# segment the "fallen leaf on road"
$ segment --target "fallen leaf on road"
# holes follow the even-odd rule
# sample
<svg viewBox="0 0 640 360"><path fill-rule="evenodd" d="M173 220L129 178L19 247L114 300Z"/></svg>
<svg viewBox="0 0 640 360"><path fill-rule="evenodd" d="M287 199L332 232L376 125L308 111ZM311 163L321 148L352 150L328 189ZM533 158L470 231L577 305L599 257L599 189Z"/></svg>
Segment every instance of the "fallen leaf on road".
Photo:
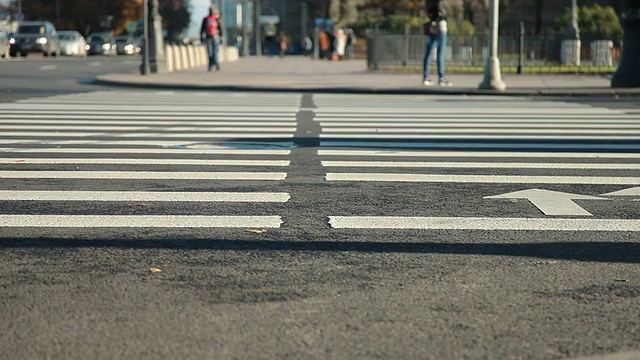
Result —
<svg viewBox="0 0 640 360"><path fill-rule="evenodd" d="M627 282L630 280L626 279L615 279L615 282Z"/></svg>
<svg viewBox="0 0 640 360"><path fill-rule="evenodd" d="M154 267L150 268L150 271L153 273L158 273L162 272L162 269Z"/></svg>
<svg viewBox="0 0 640 360"><path fill-rule="evenodd" d="M25 160L17 160L14 162L19 163L24 163L27 161Z"/></svg>
<svg viewBox="0 0 640 360"><path fill-rule="evenodd" d="M138 206L142 207L153 206L153 204L149 203L137 203L133 204L129 204L129 206Z"/></svg>
<svg viewBox="0 0 640 360"><path fill-rule="evenodd" d="M266 233L267 231L268 230L260 229L251 229L253 230L248 230L249 232L256 233Z"/></svg>

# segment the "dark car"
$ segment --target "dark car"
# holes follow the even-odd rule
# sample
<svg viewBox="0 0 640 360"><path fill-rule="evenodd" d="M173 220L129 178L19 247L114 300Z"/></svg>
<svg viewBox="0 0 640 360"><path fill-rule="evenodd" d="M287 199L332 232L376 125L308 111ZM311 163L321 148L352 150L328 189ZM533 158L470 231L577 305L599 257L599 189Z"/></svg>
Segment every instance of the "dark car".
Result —
<svg viewBox="0 0 640 360"><path fill-rule="evenodd" d="M138 42L134 37L130 36L117 36L115 39L116 42L117 52L118 55L134 55L140 53L140 46Z"/></svg>
<svg viewBox="0 0 640 360"><path fill-rule="evenodd" d="M13 35L14 42L11 46L10 55L15 57L18 53L22 56L26 56L30 53L42 53L46 56L51 55L56 56L60 55L60 44L58 35L53 24L47 21L35 21L33 22L25 22L21 24Z"/></svg>
<svg viewBox="0 0 640 360"><path fill-rule="evenodd" d="M116 44L115 39L110 33L92 33L86 38L87 46L87 54L90 55L109 55L109 56L117 54L117 48Z"/></svg>

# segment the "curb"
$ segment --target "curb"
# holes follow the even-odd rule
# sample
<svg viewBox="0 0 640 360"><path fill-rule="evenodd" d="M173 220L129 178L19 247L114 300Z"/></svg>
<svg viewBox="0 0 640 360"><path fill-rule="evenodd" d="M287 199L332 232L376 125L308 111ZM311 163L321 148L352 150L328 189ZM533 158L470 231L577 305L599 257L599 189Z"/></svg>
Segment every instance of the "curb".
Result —
<svg viewBox="0 0 640 360"><path fill-rule="evenodd" d="M318 87L308 86L299 88L293 87L263 86L178 84L172 83L112 80L106 75L96 77L92 83L99 85L138 88L192 90L259 92L284 92L338 94L367 94L390 95L456 95L489 96L552 97L592 98L597 97L622 98L633 98L640 97L640 88L592 89L567 89L561 90L547 89L495 91L491 90L482 90L473 88L369 88L352 86L348 87L331 86L325 87Z"/></svg>

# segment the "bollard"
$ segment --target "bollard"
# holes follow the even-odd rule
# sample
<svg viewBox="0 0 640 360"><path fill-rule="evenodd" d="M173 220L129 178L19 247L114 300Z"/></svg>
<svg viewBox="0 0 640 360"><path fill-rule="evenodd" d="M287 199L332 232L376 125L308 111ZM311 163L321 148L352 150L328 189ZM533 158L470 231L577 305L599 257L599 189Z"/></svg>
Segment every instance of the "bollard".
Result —
<svg viewBox="0 0 640 360"><path fill-rule="evenodd" d="M173 72L175 71L174 67L173 54L172 55L173 50L171 45L166 43L165 47L166 63L166 69L168 73Z"/></svg>
<svg viewBox="0 0 640 360"><path fill-rule="evenodd" d="M640 87L640 67L637 65L640 64L640 1L634 0L627 0L629 8L622 20L623 34L623 39L622 52L618 68L612 78L611 87Z"/></svg>

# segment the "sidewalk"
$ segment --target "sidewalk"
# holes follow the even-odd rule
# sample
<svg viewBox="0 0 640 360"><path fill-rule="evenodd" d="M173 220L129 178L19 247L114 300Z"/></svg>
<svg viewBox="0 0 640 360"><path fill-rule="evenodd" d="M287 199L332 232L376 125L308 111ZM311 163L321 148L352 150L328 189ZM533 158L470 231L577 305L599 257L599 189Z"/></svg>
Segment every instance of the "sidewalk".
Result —
<svg viewBox="0 0 640 360"><path fill-rule="evenodd" d="M505 93L478 89L478 85L484 79L482 74L465 75L455 74L446 76L453 83L453 87L422 86L420 74L400 74L369 71L364 60L333 62L322 60L314 61L307 57L292 56L283 58L275 57L256 57L242 58L236 62L223 64L222 71L208 73L205 68L200 68L165 74L153 74L144 76L137 73L104 75L96 77L96 82L101 84L172 89L260 91L279 91L399 94L439 94L555 96L599 96L640 97L640 88L610 88L610 77L598 75L504 75L503 79L507 86Z"/></svg>

